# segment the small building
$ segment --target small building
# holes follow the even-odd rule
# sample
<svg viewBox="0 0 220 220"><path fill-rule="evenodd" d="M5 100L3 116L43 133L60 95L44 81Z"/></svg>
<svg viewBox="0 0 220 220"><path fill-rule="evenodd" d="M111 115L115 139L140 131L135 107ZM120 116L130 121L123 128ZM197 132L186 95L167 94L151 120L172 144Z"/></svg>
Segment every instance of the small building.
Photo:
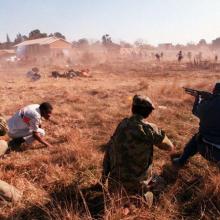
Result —
<svg viewBox="0 0 220 220"><path fill-rule="evenodd" d="M44 56L55 57L64 56L72 48L72 44L69 42L61 38L53 37L47 37L45 38L40 38L32 40L27 40L15 45L16 49L16 53L17 57L22 58L33 58L40 55Z"/></svg>

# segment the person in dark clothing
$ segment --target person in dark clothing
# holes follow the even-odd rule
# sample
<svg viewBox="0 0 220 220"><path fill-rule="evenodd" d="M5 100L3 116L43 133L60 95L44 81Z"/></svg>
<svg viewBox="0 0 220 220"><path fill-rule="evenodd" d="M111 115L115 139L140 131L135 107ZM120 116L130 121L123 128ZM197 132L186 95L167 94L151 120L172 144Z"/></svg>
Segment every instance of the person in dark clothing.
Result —
<svg viewBox="0 0 220 220"><path fill-rule="evenodd" d="M213 94L209 99L203 98L199 95L195 98L194 106L192 111L194 115L200 119L199 129L198 133L194 135L191 139L186 145L182 154L179 158L174 158L172 162L175 165L182 166L186 163L189 158L193 156L197 153L199 153L205 158L210 161L214 162L220 165L220 116L219 118L220 110L220 83L216 83L216 84L213 90Z"/></svg>
<svg viewBox="0 0 220 220"><path fill-rule="evenodd" d="M160 61L161 56L159 55L161 54L156 53L155 56L158 62L159 61Z"/></svg>
<svg viewBox="0 0 220 220"><path fill-rule="evenodd" d="M178 55L177 53L178 62L180 63L183 58L183 56L182 51L179 51Z"/></svg>

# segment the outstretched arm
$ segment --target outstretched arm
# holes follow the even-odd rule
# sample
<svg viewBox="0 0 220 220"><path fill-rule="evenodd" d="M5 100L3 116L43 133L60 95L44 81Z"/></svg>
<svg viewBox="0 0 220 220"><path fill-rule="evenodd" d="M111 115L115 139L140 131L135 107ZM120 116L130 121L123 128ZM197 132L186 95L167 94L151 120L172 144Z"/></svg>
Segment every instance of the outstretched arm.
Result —
<svg viewBox="0 0 220 220"><path fill-rule="evenodd" d="M153 138L154 145L155 145L161 149L169 151L173 151L174 149L173 143L171 141L166 135L164 131L160 129L155 125L154 124L150 124L151 126Z"/></svg>
<svg viewBox="0 0 220 220"><path fill-rule="evenodd" d="M157 144L157 146L161 149L169 151L174 151L174 145L173 144L167 136L165 134L164 138L161 143Z"/></svg>
<svg viewBox="0 0 220 220"><path fill-rule="evenodd" d="M43 144L47 147L52 147L52 145L46 141L44 139L38 132L34 131L33 132L33 137L39 142Z"/></svg>

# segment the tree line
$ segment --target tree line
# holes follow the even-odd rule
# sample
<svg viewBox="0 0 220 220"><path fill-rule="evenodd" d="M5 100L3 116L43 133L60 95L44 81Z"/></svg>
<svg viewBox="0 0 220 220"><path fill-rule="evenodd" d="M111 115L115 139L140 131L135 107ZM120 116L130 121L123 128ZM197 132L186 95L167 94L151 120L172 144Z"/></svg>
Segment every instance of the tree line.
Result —
<svg viewBox="0 0 220 220"><path fill-rule="evenodd" d="M40 38L50 37L54 37L65 39L67 38L62 34L59 32L52 33L48 35L47 33L43 33L38 29L34 29L36 30L32 30L28 35L23 35L20 33L18 33L13 41L12 42L8 34L6 36L6 41L1 43L0 41L0 49L9 49L13 47L13 46L22 42L26 40L32 40ZM111 38L110 35L106 34L102 36L101 41L99 41L99 40L92 43L94 45L102 45L106 47L113 48L113 49L119 47L120 47L120 45L113 43ZM91 44L88 39L84 38L72 42L73 47L82 48L86 48ZM127 46L129 45L131 48L131 44L130 46L127 42Z"/></svg>
<svg viewBox="0 0 220 220"><path fill-rule="evenodd" d="M66 39L66 38L62 33L58 32L47 34L48 33L43 33L38 29L37 29L30 31L29 35L23 35L20 33L18 33L13 41L12 41L7 33L6 37L6 41L4 42L0 42L0 49L9 49L13 47L13 46L22 42L26 40L32 40L40 38L48 37L52 37L53 36L59 38ZM128 42L122 41L118 44L114 43L111 38L109 34L106 34L102 36L101 41L98 40L92 43L94 45L101 45L107 47L114 48L121 47L125 47L129 48L133 46L146 49L152 49L155 47L154 46L144 43L143 40L139 40L135 41L133 45ZM194 49L200 48L206 46L204 47L208 47L211 49L220 49L220 37L219 37L215 39L213 39L211 44L208 44L205 39L201 39L198 43L194 43L192 42L185 45L178 44L172 47L175 49L183 49L184 47ZM89 40L85 38L82 38L77 41L73 41L72 43L73 47L87 48L90 44Z"/></svg>

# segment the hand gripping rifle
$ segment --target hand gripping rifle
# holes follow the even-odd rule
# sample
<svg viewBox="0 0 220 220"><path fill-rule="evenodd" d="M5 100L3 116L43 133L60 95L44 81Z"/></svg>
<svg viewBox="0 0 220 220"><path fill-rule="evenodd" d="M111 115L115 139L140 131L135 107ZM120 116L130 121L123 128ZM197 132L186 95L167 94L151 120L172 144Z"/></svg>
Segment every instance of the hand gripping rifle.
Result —
<svg viewBox="0 0 220 220"><path fill-rule="evenodd" d="M208 99L212 97L212 93L205 91L192 89L192 88L183 87L183 88L187 94L189 94L195 97L200 96L201 96L202 99Z"/></svg>

